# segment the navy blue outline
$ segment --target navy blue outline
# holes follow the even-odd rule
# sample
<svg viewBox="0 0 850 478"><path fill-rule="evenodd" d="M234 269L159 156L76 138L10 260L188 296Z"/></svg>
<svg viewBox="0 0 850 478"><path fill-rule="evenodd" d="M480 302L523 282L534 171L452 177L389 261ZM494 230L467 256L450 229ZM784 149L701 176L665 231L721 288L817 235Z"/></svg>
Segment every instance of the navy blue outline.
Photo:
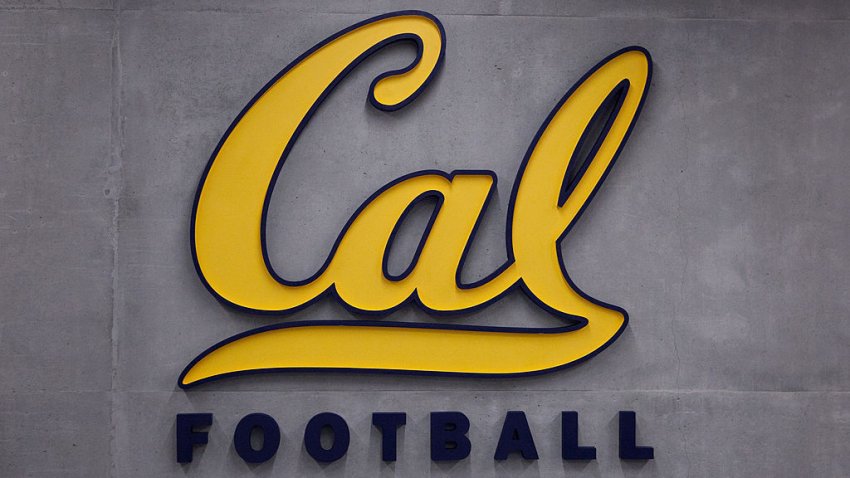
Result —
<svg viewBox="0 0 850 478"><path fill-rule="evenodd" d="M627 95L629 84L629 80L622 80L602 102L600 107L591 118L588 125L596 124L604 117L605 123L596 137L588 155L584 158L578 157L586 142L590 141L590 126L583 132L569 161L558 202L558 208L562 207L579 183L594 158L596 153L607 136L614 122L618 116ZM611 105L611 111L606 111L606 105Z"/></svg>
<svg viewBox="0 0 850 478"><path fill-rule="evenodd" d="M187 389L211 381L233 376L273 372L306 371L351 371L370 373L399 373L411 375L492 377L534 376L573 366L588 360L605 349L619 337L628 325L629 315L623 308L590 297L574 284L564 266L561 243L582 215L611 171L637 122L647 97L652 77L652 57L645 48L638 46L625 47L605 57L584 74L564 95L550 112L534 136L518 169L512 189L507 213L506 234L507 261L486 277L469 284L463 284L460 278L466 257L497 183L496 173L488 170L458 170L449 174L435 170L425 170L407 174L387 184L374 193L357 208L341 231L325 262L312 277L297 281L288 281L277 275L269 261L266 244L266 220L270 199L281 169L300 134L322 102L348 73L371 54L392 43L399 41L413 41L417 46L417 56L411 64L404 68L383 73L375 78L370 85L368 99L373 106L383 111L395 111L409 104L425 89L442 66L445 54L445 30L437 18L426 12L407 10L377 16L355 24L329 37L301 55L282 70L253 97L234 120L220 140L203 171L194 200L190 228L190 240L193 263L201 282L216 299L232 308L253 314L283 316L303 309L326 296L332 297L351 313L383 317L411 303L434 316L448 316L480 310L518 288L537 306L555 316L572 323L566 326L547 328L495 327L396 322L391 324L378 321L300 321L271 325L253 329L228 338L208 348L187 365L178 378L178 386ZM351 368L271 368L225 373L183 385L183 380L188 372L209 353L229 343L247 336L275 329L318 325L327 326L370 326L537 334L561 333L577 330L587 325L587 319L567 314L552 308L536 297L525 284L522 278L492 299L469 308L449 311L432 310L422 303L416 290L397 306L381 311L362 310L348 304L340 298L333 284L314 298L294 308L280 311L255 310L233 303L220 296L206 281L197 258L194 235L197 208L205 180L218 153L235 126L259 98L281 77L315 51L352 30L385 18L408 15L425 16L439 27L442 42L438 60L433 70L419 88L398 105L383 105L374 96L374 86L383 78L408 71L421 61L423 45L420 38L412 34L397 35L380 42L362 54L344 69L324 91L304 117L281 155L266 193L261 220L261 244L265 263L270 274L280 283L293 286L307 284L321 275L330 263L342 238L353 221L366 206L385 190L405 180L422 175L435 174L450 180L457 174L488 174L494 180L468 239L456 272L456 286L462 289L473 288L490 281L514 263L511 235L515 202L520 181L533 151L554 117L572 93L600 68L612 59L629 51L639 51L645 55L648 65L646 84L631 122L609 164L573 219L556 241L557 255L561 272L570 287L583 298L599 306L620 312L624 319L620 328L607 342L592 352L576 360L546 369L516 373L477 373ZM414 269L442 202L442 193L430 191L418 196L403 213L390 236L382 265L383 272L389 280L401 280ZM438 197L438 202L408 269L401 276L392 276L385 270L389 248L400 224L416 203L428 197ZM601 105L614 95L619 95L614 111L606 119L606 124L586 158L593 159L618 114L628 88L628 80L623 81L614 88ZM572 191L590 160L583 163L577 175L567 186ZM577 154L586 136L586 130L573 154Z"/></svg>
<svg viewBox="0 0 850 478"><path fill-rule="evenodd" d="M445 199L444 195L440 192L431 190L421 194L412 201L410 203L402 213L393 228L385 246L382 261L382 272L385 277L392 281L400 281L406 278L415 268L418 262L418 256L415 254L422 250L430 234L433 225L441 209ZM420 239L413 257L403 272L397 275L391 274L389 270L389 260L396 237L407 217L420 203L423 203L430 199L436 199L435 205Z"/></svg>

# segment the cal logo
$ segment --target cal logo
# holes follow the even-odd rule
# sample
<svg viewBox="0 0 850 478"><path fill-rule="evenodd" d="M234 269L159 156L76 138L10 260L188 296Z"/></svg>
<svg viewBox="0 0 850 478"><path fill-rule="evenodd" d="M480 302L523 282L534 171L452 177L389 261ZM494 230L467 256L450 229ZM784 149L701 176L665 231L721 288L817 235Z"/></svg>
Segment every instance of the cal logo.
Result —
<svg viewBox="0 0 850 478"><path fill-rule="evenodd" d="M483 170L422 171L404 175L373 194L355 212L341 232L323 267L311 279L295 282L284 280L273 270L267 255L264 227L270 197L289 152L314 111L334 87L365 58L392 42L414 41L419 51L409 67L379 75L371 84L367 98L374 107L388 112L405 107L424 90L441 66L445 51L445 32L440 22L429 13L408 11L374 17L331 36L295 60L267 84L242 111L224 135L202 175L195 202L191 227L191 245L197 271L208 290L223 303L254 313L286 314L306 307L325 295L332 297L359 314L386 314L410 302L434 314L451 314L482 308L518 287L540 307L564 321L562 328L487 327L360 320L287 322L249 331L214 345L189 364L178 379L184 388L232 374L300 369L316 370L339 369L438 374L519 375L550 371L591 357L616 339L629 321L625 310L585 295L569 278L559 244L596 193L622 149L638 117L649 86L652 64L647 50L637 47L624 48L601 61L573 86L548 115L521 162L511 194L506 233L507 262L483 280L469 284L460 283L459 274L482 213L495 188L496 174ZM399 277L388 274L386 267L387 251L399 222L413 204L425 197L438 197L438 206L409 269ZM589 135L589 128L605 111L601 134ZM589 155L578 156L578 150L590 150Z"/></svg>

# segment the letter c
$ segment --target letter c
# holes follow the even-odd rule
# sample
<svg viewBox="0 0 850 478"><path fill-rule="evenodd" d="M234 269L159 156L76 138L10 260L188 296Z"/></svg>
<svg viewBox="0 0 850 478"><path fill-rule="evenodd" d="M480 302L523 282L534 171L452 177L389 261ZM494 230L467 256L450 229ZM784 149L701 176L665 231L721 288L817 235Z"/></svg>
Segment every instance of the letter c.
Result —
<svg viewBox="0 0 850 478"><path fill-rule="evenodd" d="M263 218L275 179L299 135L312 113L342 78L365 58L390 43L403 40L414 40L419 47L416 60L406 68L382 74L373 81L369 94L370 102L379 109L394 110L404 106L418 95L434 74L442 60L444 44L442 27L434 17L404 12L368 20L332 36L303 55L269 82L235 120L216 149L202 177L195 203L191 233L192 250L198 272L208 289L220 299L240 308L263 312L288 311L308 303L330 287L332 280L326 273L302 283L289 283L274 275L265 257L262 244Z"/></svg>

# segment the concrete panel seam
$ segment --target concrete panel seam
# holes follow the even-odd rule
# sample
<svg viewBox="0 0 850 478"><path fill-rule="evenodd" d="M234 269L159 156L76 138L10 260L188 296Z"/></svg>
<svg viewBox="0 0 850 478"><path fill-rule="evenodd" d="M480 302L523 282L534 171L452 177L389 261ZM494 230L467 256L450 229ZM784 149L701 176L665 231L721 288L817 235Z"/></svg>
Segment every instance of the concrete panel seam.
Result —
<svg viewBox="0 0 850 478"><path fill-rule="evenodd" d="M118 333L117 320L118 306L117 295L119 284L117 269L118 257L120 200L123 187L122 171L123 161L124 137L124 123L121 109L123 97L120 40L120 15L119 6L116 1L113 10L112 67L112 90L111 161L107 175L107 181L113 203L112 220L112 271L111 275L112 285L111 297L112 301L112 311L110 337L111 348L110 407L109 453L110 461L110 476L117 476L116 457L116 426L117 422L115 396L118 359Z"/></svg>
<svg viewBox="0 0 850 478"><path fill-rule="evenodd" d="M514 18L566 19L589 20L593 19L604 20L645 20L711 22L775 23L850 23L850 18L771 18L719 17L655 16L649 15L640 17L626 16L575 15L565 14L525 14L485 13L444 13L438 13L440 18L459 17L491 17ZM270 13L287 13L286 9L252 10L237 10L220 8L162 9L133 8L120 10L125 13L147 13L156 12L181 13L209 13L241 15L266 15ZM335 11L324 12L306 11L300 11L295 13L302 15L318 16L322 15L335 16L352 16L366 18L383 14L394 10L390 8L385 11L369 11L357 12Z"/></svg>

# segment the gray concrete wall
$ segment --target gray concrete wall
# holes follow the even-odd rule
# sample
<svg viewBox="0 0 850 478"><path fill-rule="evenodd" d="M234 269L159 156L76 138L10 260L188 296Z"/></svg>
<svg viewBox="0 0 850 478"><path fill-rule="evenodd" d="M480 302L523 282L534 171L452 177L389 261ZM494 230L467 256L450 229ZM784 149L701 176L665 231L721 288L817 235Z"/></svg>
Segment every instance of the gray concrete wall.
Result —
<svg viewBox="0 0 850 478"><path fill-rule="evenodd" d="M400 476L641 476L840 477L850 475L850 176L847 164L850 145L850 4L843 2L519 2L275 2L88 0L28 2L1 0L0 16L0 476ZM326 101L294 149L274 196L269 224L273 263L292 277L306 277L320 265L343 223L360 202L388 180L418 169L492 168L502 179L464 277L479 278L504 260L503 233L511 182L530 140L553 105L590 66L624 45L639 44L651 50L655 64L649 100L624 153L587 213L562 246L572 277L588 294L624 307L632 314L630 326L616 343L592 360L569 370L523 379L434 378L345 374L278 374L221 381L186 392L175 387L178 374L197 353L225 337L277 321L226 310L205 291L193 270L187 238L192 199L202 168L227 125L264 83L299 54L338 30L375 15L405 8L427 9L445 24L448 41L446 65L429 91L399 115L380 114L364 101L369 82L377 73L407 64L413 52L396 46L366 62ZM428 411L454 409L470 415L473 449L471 458L453 465L432 464L428 457ZM278 419L284 436L274 461L249 467L234 452L230 438L240 417L258 410ZM347 458L321 467L303 451L303 426L313 414L330 409L346 417L353 433ZM493 462L492 455L503 414L516 409L527 411L542 459ZM174 415L181 412L215 412L209 443L189 466L174 463ZM550 324L552 319L518 294L458 322L483 324ZM655 461L624 463L616 457L616 412L625 408L638 411L639 439L655 447ZM583 442L597 446L598 461L574 464L559 459L559 411L579 410ZM379 461L379 435L369 425L371 411L407 411L398 463L386 466ZM356 318L327 299L295 315L293 319ZM435 320L408 307L389 320ZM412 226L403 243L416 242Z"/></svg>

